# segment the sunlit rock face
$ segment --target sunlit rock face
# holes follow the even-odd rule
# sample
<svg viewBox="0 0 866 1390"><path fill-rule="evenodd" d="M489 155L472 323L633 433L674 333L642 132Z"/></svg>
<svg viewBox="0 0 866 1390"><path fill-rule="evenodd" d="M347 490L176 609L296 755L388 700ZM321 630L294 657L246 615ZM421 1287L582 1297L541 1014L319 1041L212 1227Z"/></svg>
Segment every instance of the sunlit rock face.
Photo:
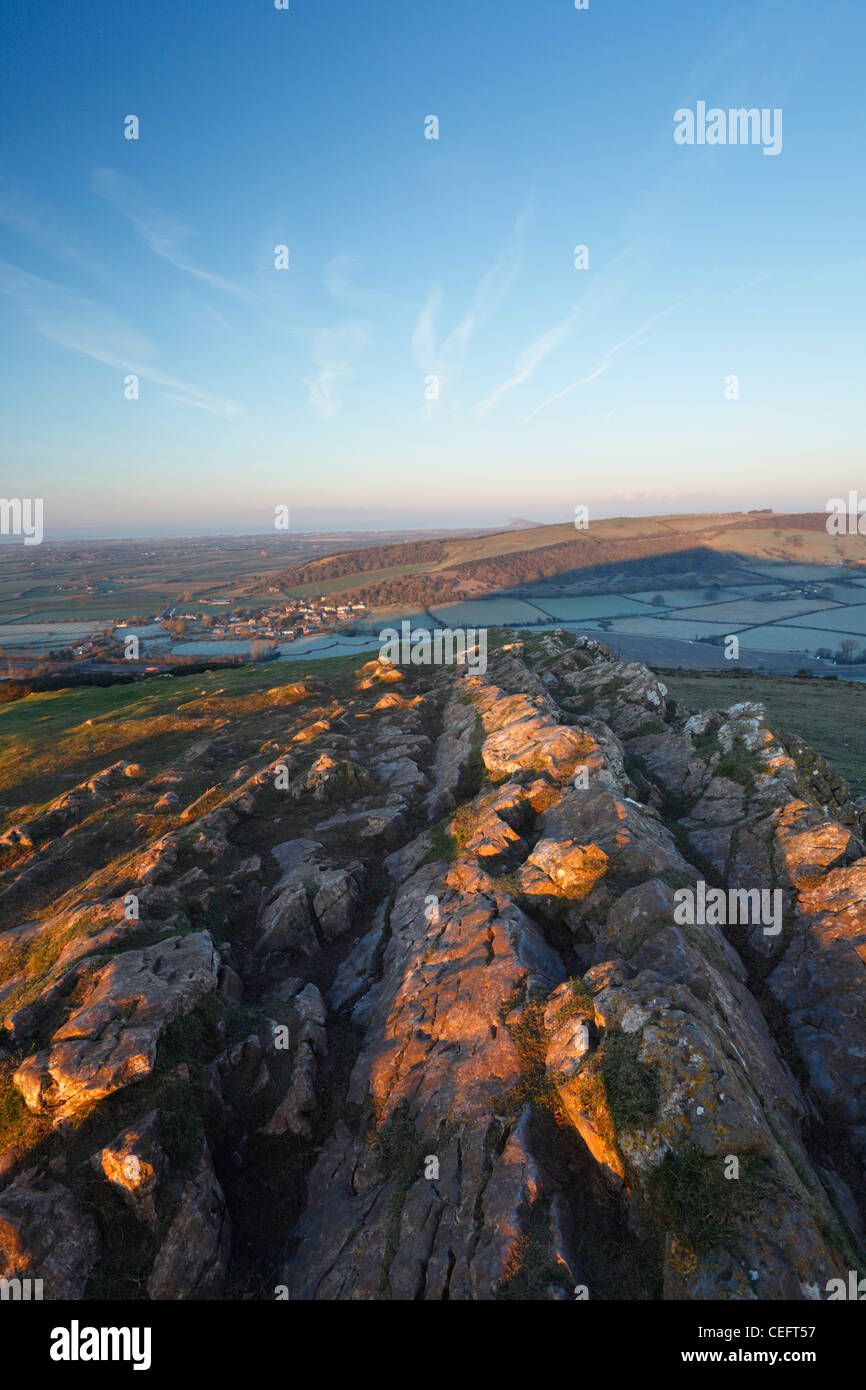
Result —
<svg viewBox="0 0 866 1390"><path fill-rule="evenodd" d="M124 1270L127 1296L152 1299L457 1300L673 1299L804 1300L856 1267L866 1150L866 949L861 815L838 776L799 741L778 736L757 703L694 715L673 705L663 683L645 667L617 662L602 644L548 632L491 646L487 671L383 664L280 686L227 676L173 704L164 726L100 770L75 766L44 812L13 807L0 836L0 1041L0 1175L0 1276L50 1278L54 1297L100 1296L100 1267ZM713 892L778 893L779 923L687 910Z"/></svg>
<svg viewBox="0 0 866 1390"><path fill-rule="evenodd" d="M171 1022L217 984L219 959L207 932L170 938L158 946L124 952L96 973L82 1003L54 1033L48 1048L28 1058L15 1073L14 1081L31 1110L50 1113L58 1120L70 1120L83 1108L148 1075L154 1064L159 1037Z"/></svg>
<svg viewBox="0 0 866 1390"><path fill-rule="evenodd" d="M167 1160L156 1133L159 1112L153 1111L138 1120L133 1127L117 1136L112 1143L93 1155L91 1163L127 1200L141 1220L155 1224L157 1216L154 1198L162 1175L167 1165Z"/></svg>

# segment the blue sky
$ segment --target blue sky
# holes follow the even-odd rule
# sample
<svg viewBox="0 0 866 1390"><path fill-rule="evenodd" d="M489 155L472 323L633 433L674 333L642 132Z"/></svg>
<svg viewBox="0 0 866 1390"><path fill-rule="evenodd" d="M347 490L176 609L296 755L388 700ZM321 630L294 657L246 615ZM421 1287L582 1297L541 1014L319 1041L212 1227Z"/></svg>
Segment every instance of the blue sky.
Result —
<svg viewBox="0 0 866 1390"><path fill-rule="evenodd" d="M289 505L294 528L493 525L519 515L541 521L567 519L581 502L596 516L766 506L823 510L827 498L862 484L864 404L864 117L861 92L866 13L860 0L733 0L721 7L680 0L594 0L581 12L568 0L293 0L287 13L268 0L4 0L0 46L0 303L3 496L43 496L46 536L268 530L275 505ZM756 146L678 146L673 139L675 110L697 105L783 109L783 149L775 158ZM139 116L140 140L124 140L124 117ZM274 247L289 246L290 269L274 269ZM139 400L124 399L127 374L140 376ZM589 269L574 268L575 245L589 246ZM439 140L424 139L427 116L439 117ZM424 399L428 377L439 377L439 400ZM739 377L739 399L724 395L729 376Z"/></svg>

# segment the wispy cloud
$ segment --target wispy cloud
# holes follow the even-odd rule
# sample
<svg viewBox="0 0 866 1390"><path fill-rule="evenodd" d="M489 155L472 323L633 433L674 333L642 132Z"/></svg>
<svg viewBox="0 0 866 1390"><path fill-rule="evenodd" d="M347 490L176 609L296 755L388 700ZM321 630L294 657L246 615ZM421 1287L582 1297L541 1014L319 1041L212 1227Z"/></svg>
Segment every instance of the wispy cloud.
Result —
<svg viewBox="0 0 866 1390"><path fill-rule="evenodd" d="M194 263L183 251L183 245L193 234L190 229L151 203L146 196L131 180L111 169L98 169L92 176L93 191L118 211L132 226L141 240L150 251L179 270L219 290L232 295L246 302L251 302L252 298L242 287Z"/></svg>
<svg viewBox="0 0 866 1390"><path fill-rule="evenodd" d="M437 345L436 321L443 301L441 286L433 285L417 318L411 341L414 356L421 370L438 378L441 387L458 378L465 364L471 339L477 330L492 318L506 297L520 269L527 234L533 215L528 205L518 215L507 243L477 285L470 308L441 343Z"/></svg>
<svg viewBox="0 0 866 1390"><path fill-rule="evenodd" d="M150 341L129 328L106 306L77 294L60 285L29 273L9 263L0 262L0 293L12 298L26 316L34 330L49 340L125 374L133 374L173 393L165 398L227 417L242 414L245 408L241 403L214 395L164 373L147 360L155 354Z"/></svg>
<svg viewBox="0 0 866 1390"><path fill-rule="evenodd" d="M601 310L609 309L623 296L630 282L620 272L634 258L634 248L630 243L614 257L604 272L595 278L586 292L563 319L534 341L517 359L511 376L504 381L487 397L475 405L473 412L476 420L483 419L504 396L527 382L549 355L562 345L578 326L582 325Z"/></svg>
<svg viewBox="0 0 866 1390"><path fill-rule="evenodd" d="M540 413L556 402L569 394L580 386L589 384L612 367L618 354L624 349L632 345L638 347L650 340L648 334L653 325L679 308L687 300L681 299L651 317L642 324L638 330L608 350L593 370L550 397L524 418L523 423L527 423Z"/></svg>
<svg viewBox="0 0 866 1390"><path fill-rule="evenodd" d="M776 276L781 272L781 268L774 268L748 281L742 285L731 291L732 295L737 295L755 287Z"/></svg>
<svg viewBox="0 0 866 1390"><path fill-rule="evenodd" d="M55 258L72 265L91 277L106 281L109 277L98 260L81 249L78 235L70 236L70 228L59 225L56 212L48 205L16 191L5 191L0 196L0 223L9 227L31 244Z"/></svg>
<svg viewBox="0 0 866 1390"><path fill-rule="evenodd" d="M497 403L506 394L528 381L540 365L572 332L580 319L580 304L578 303L564 319L532 343L518 358L512 376L503 382L484 400L475 405L473 412L476 420L482 419Z"/></svg>
<svg viewBox="0 0 866 1390"><path fill-rule="evenodd" d="M359 286L356 281L357 274L360 268L359 258L353 255L341 255L332 258L325 266L324 271L325 286L329 294L336 300L357 312L366 313L391 306L405 309L406 301L396 296L369 287Z"/></svg>
<svg viewBox="0 0 866 1390"><path fill-rule="evenodd" d="M201 410L210 413L220 415L234 415L243 413L243 408L230 402L224 402L202 395L198 397L170 392L166 392L163 398L167 401ZM168 384L167 378L160 384ZM186 387L187 391L193 389Z"/></svg>
<svg viewBox="0 0 866 1390"><path fill-rule="evenodd" d="M307 401L327 417L332 417L338 413L342 403L339 397L339 390L353 380L355 373L354 359L360 355L370 342L370 333L368 325L361 323L347 323L318 332L315 337L312 352L313 363L320 369L314 378L305 378L304 383L308 390Z"/></svg>
<svg viewBox="0 0 866 1390"><path fill-rule="evenodd" d="M435 364L436 348L436 319L442 300L442 291L438 285L434 285L428 293L427 299L417 318L411 341L413 353L422 370L427 370Z"/></svg>

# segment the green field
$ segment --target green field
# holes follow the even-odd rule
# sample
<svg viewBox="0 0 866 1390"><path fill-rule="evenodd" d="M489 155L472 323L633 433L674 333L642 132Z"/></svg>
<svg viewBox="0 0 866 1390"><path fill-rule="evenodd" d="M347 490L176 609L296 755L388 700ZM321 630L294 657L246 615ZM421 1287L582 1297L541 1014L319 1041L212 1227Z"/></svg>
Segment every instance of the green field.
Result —
<svg viewBox="0 0 866 1390"><path fill-rule="evenodd" d="M233 718L250 711L267 691L308 677L330 697L370 657L369 652L334 658L245 666L180 677L157 676L132 685L90 686L31 695L0 707L0 826L5 827L6 811L12 807L37 806L91 776L118 759L149 762L179 755L197 738L205 738L219 718Z"/></svg>

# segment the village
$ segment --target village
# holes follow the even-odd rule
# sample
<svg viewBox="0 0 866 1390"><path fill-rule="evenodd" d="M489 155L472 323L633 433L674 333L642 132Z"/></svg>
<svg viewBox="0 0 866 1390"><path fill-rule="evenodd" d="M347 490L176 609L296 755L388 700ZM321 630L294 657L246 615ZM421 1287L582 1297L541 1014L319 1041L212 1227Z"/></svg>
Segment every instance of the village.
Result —
<svg viewBox="0 0 866 1390"><path fill-rule="evenodd" d="M364 603L336 603L321 595L316 599L287 598L270 607L236 610L225 615L173 605L154 615L109 623L106 629L79 642L68 652L52 652L52 656L88 661L120 657L164 662L175 655L179 643L208 643L208 655L219 655L219 644L248 643L250 655L259 660L278 653L278 646L301 638L337 632L352 633L364 630L371 613ZM230 606L230 600L211 600L207 607Z"/></svg>
<svg viewBox="0 0 866 1390"><path fill-rule="evenodd" d="M300 637L332 631L336 628L346 632L346 626L369 618L369 610L364 603L333 603L325 595L315 599L297 598L285 599L269 608L239 609L223 616L201 611L179 611L175 605L151 620L160 624L169 632L188 639L200 635L210 639L290 641ZM214 600L207 606L229 605L230 600Z"/></svg>

